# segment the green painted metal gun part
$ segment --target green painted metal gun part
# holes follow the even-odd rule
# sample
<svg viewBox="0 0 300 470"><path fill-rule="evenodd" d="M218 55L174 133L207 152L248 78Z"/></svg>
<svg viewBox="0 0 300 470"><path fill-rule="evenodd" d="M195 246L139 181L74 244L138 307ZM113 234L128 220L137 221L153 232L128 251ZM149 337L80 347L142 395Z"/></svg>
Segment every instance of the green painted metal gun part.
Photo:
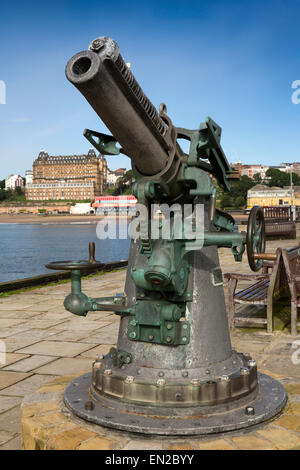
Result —
<svg viewBox="0 0 300 470"><path fill-rule="evenodd" d="M135 341L142 341L152 343L174 346L181 344L188 344L190 337L190 327L189 322L179 321L184 314L184 306L181 308L176 304L164 301L150 301L137 302L135 306L131 309L132 313L132 317L128 325L127 334L129 339Z"/></svg>
<svg viewBox="0 0 300 470"><path fill-rule="evenodd" d="M129 353L125 351L112 347L109 352L109 355L112 360L114 366L122 367L122 365L130 364L132 361L132 354Z"/></svg>

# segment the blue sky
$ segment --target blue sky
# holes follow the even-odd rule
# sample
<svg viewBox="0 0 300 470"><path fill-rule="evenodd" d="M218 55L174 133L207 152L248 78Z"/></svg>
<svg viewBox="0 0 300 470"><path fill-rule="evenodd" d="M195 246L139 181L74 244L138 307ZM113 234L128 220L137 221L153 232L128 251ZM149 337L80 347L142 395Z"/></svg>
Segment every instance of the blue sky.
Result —
<svg viewBox="0 0 300 470"><path fill-rule="evenodd" d="M5 81L7 89L6 105L0 104L0 179L14 172L24 175L26 169L30 169L40 149L45 149L50 155L86 153L90 145L82 135L84 127L107 132L97 116L77 90L66 80L64 71L67 60L77 52L87 48L93 38L108 35L117 41L124 59L132 63L132 71L145 92L156 107L163 101L174 124L181 127L195 128L209 115L223 128L222 144L229 161L241 160L245 163L278 164L283 161L300 161L300 141L299 136L300 106L292 103L292 82L300 78L300 1L288 0L246 1L242 0L154 1L55 1L12 1L0 4L0 80ZM109 168L130 167L130 160L124 157L108 157Z"/></svg>

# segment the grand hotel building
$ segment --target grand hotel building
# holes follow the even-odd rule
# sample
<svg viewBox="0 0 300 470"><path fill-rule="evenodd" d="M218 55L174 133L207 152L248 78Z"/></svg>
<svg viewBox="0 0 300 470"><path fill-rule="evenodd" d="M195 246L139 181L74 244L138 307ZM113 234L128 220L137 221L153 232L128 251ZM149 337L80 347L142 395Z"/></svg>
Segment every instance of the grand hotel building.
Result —
<svg viewBox="0 0 300 470"><path fill-rule="evenodd" d="M107 166L106 159L100 154L98 158L94 150L90 149L86 155L58 156L49 156L47 152L41 151L33 164L33 183L25 185L26 200L92 200L101 195L106 184L107 174Z"/></svg>

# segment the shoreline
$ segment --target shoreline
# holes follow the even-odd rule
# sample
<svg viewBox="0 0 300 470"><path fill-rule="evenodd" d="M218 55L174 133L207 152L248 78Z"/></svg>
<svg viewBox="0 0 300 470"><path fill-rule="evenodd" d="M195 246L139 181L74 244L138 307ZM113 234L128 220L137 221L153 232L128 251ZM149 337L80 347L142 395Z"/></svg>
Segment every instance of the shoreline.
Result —
<svg viewBox="0 0 300 470"><path fill-rule="evenodd" d="M86 224L97 224L101 220L105 218L113 218L110 216L88 215L46 215L48 216L40 215L14 215L0 214L0 225L3 224L65 224L69 223ZM119 220L126 220L131 218L124 215L121 215L116 217L118 221Z"/></svg>

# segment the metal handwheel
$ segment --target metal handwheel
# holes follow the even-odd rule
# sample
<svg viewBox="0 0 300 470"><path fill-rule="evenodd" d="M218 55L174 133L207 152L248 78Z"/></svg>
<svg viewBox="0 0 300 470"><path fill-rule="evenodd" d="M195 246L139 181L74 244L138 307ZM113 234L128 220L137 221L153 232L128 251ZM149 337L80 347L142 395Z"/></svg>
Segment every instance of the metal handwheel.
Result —
<svg viewBox="0 0 300 470"><path fill-rule="evenodd" d="M265 252L265 224L263 211L260 206L254 206L251 210L248 220L247 233L246 239L247 253L249 265L252 271L256 272L262 267L263 259L258 259L254 256Z"/></svg>
<svg viewBox="0 0 300 470"><path fill-rule="evenodd" d="M95 243L90 241L89 246L89 260L79 260L77 261L73 260L55 261L50 263L46 265L46 268L56 270L71 270L69 271L78 270L85 270L99 268L102 266L102 263L95 261Z"/></svg>

